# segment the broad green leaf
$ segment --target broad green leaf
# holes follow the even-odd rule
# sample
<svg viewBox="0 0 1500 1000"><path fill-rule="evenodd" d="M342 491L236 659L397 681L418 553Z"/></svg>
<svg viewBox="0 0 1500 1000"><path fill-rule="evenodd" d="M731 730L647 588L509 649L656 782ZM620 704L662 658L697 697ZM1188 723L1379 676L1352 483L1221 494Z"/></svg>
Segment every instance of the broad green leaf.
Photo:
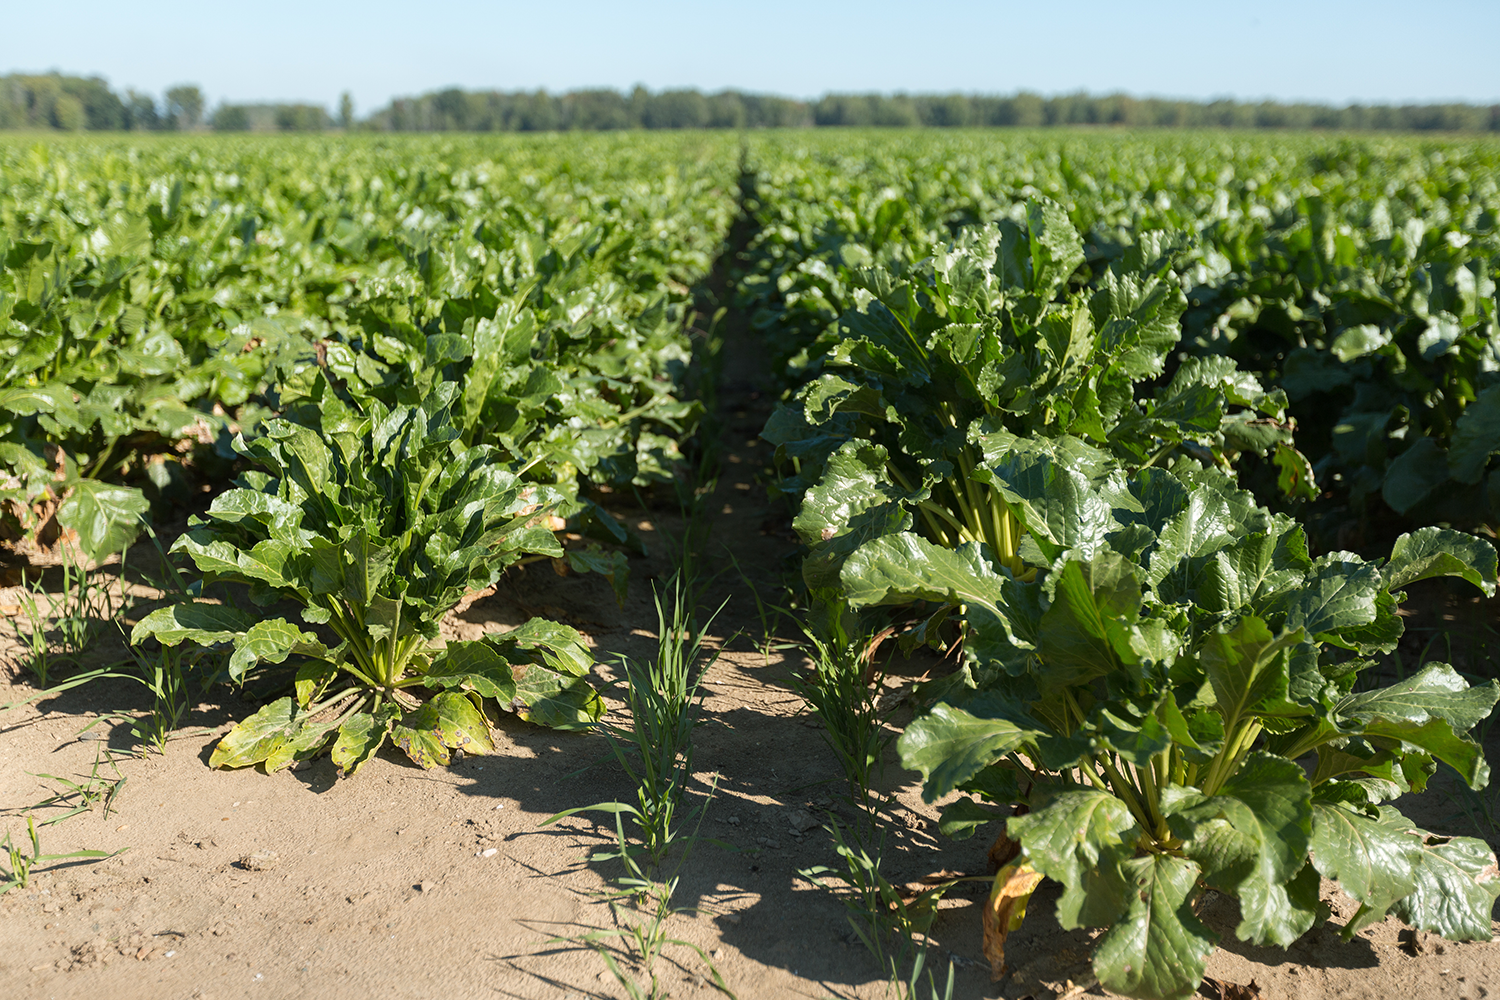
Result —
<svg viewBox="0 0 1500 1000"><path fill-rule="evenodd" d="M1426 527L1400 537L1394 544L1389 562L1380 570L1386 590L1397 591L1416 581L1439 576L1456 576L1465 579L1491 597L1496 591L1497 555L1494 546L1485 540L1467 533L1439 527Z"/></svg>
<svg viewBox="0 0 1500 1000"><path fill-rule="evenodd" d="M578 730L590 728L604 712L604 705L598 694L584 679L560 674L541 666L516 667L517 694L510 707L524 720L552 728L566 730Z"/></svg>
<svg viewBox="0 0 1500 1000"><path fill-rule="evenodd" d="M1275 448L1274 463L1278 470L1277 483L1282 494L1286 497L1311 501L1317 499L1319 491L1312 462L1300 451L1286 441L1278 441Z"/></svg>
<svg viewBox="0 0 1500 1000"><path fill-rule="evenodd" d="M1482 748L1476 742L1456 733L1445 719L1431 718L1422 723L1376 718L1365 723L1363 730L1364 736L1398 740L1404 744L1413 746L1450 765L1475 791L1488 785L1490 769L1484 758Z"/></svg>
<svg viewBox="0 0 1500 1000"><path fill-rule="evenodd" d="M876 539L863 545L847 560L841 573L845 594L851 605L904 604L918 599L977 605L996 615L1001 614L997 602L1003 579L987 563L978 546L967 544L953 550L942 548L911 532Z"/></svg>
<svg viewBox="0 0 1500 1000"><path fill-rule="evenodd" d="M1138 618L1141 601L1140 585L1129 562L1113 552L1101 552L1092 562L1069 561L1056 576L1052 606L1042 615L1038 635L1038 649L1046 664L1039 677L1045 688L1070 687L1105 674L1135 658L1129 644L1128 626Z"/></svg>
<svg viewBox="0 0 1500 1000"><path fill-rule="evenodd" d="M1334 708L1334 715L1367 722L1377 718L1421 724L1432 718L1444 719L1458 733L1465 732L1490 715L1500 697L1500 681L1493 680L1473 688L1447 663L1429 663L1418 672L1388 687L1346 695Z"/></svg>
<svg viewBox="0 0 1500 1000"><path fill-rule="evenodd" d="M264 765L268 773L279 771L297 761L310 759L318 754L333 738L339 722L337 716L331 714L327 719L316 722L300 719L300 726L290 738L278 746L265 758Z"/></svg>
<svg viewBox="0 0 1500 1000"><path fill-rule="evenodd" d="M1310 842L1312 862L1324 877L1337 880L1347 893L1362 904L1359 913L1345 926L1344 935L1350 937L1363 927L1383 919L1393 903L1411 893L1416 886L1415 873L1420 846L1416 839L1376 819L1333 802L1315 802L1312 834Z"/></svg>
<svg viewBox="0 0 1500 1000"><path fill-rule="evenodd" d="M1184 1000L1193 995L1203 977L1207 958L1215 946L1215 937L1192 912L1192 900L1199 871L1197 864L1185 859L1164 855L1152 855L1125 861L1122 866L1129 888L1127 913L1108 928L1098 941L1093 961L1095 974L1106 989L1145 1000Z"/></svg>
<svg viewBox="0 0 1500 1000"><path fill-rule="evenodd" d="M291 652L315 656L327 652L314 633L302 631L284 619L268 619L257 622L234 640L234 651L228 666L230 677L236 680L242 679L246 672L259 662L282 663Z"/></svg>
<svg viewBox="0 0 1500 1000"><path fill-rule="evenodd" d="M233 641L257 623L255 618L229 606L194 601L174 605L156 610L133 626L130 643L137 644L146 638L155 638L164 645L175 646L184 641L191 641L205 647Z"/></svg>
<svg viewBox="0 0 1500 1000"><path fill-rule="evenodd" d="M848 442L829 458L819 481L805 494L793 525L812 550L804 561L803 573L810 587L837 586L839 569L848 555L869 539L909 529L912 516L898 505L907 495L889 482L885 470L888 453L883 447L856 439Z"/></svg>
<svg viewBox="0 0 1500 1000"><path fill-rule="evenodd" d="M1287 650L1301 639L1301 632L1292 632L1275 639L1263 619L1248 615L1228 633L1211 633L1205 637L1198 651L1198 659L1214 692L1215 704L1224 718L1227 731L1245 717L1270 708L1275 703L1285 701L1288 691Z"/></svg>
<svg viewBox="0 0 1500 1000"><path fill-rule="evenodd" d="M570 549L567 553L568 564L574 572L591 572L601 575L610 581L618 604L623 608L627 598L629 566L626 554L618 550L608 551L597 545L592 545L582 550Z"/></svg>
<svg viewBox="0 0 1500 1000"><path fill-rule="evenodd" d="M140 529L141 519L150 509L150 504L138 489L109 485L93 479L78 479L71 482L66 496L57 511L58 524L77 533L79 546L88 558L97 561L120 550L133 542Z"/></svg>
<svg viewBox="0 0 1500 1000"><path fill-rule="evenodd" d="M1383 590L1378 569L1351 553L1335 552L1316 559L1302 586L1291 592L1283 603L1286 613L1285 626L1287 630L1304 629L1312 637L1374 622L1377 616L1377 597Z"/></svg>
<svg viewBox="0 0 1500 1000"><path fill-rule="evenodd" d="M1107 454L1067 435L1054 441L1008 441L1007 449L974 473L974 480L995 486L1049 562L1070 549L1076 557L1087 560L1104 547L1109 533L1117 528L1116 509L1137 506L1115 464Z"/></svg>
<svg viewBox="0 0 1500 1000"><path fill-rule="evenodd" d="M1347 328L1338 334L1330 346L1331 351L1341 361L1346 363L1376 351L1391 340L1390 334L1373 324L1363 324Z"/></svg>
<svg viewBox="0 0 1500 1000"><path fill-rule="evenodd" d="M489 635L482 641L492 644L503 651L514 650L526 652L537 657L550 669L571 677L581 678L586 676L594 663L593 655L582 635L570 626L540 618L534 618L507 632Z"/></svg>
<svg viewBox="0 0 1500 1000"><path fill-rule="evenodd" d="M1451 476L1456 482L1474 484L1481 480L1491 457L1500 451L1500 385L1493 385L1479 392L1478 396L1464 408L1455 425L1449 445L1447 461Z"/></svg>
<svg viewBox="0 0 1500 1000"><path fill-rule="evenodd" d="M212 520L227 524L240 524L248 522L258 525L273 537L289 540L296 535L302 516L302 509L276 496L250 489L232 489L215 497L207 513Z"/></svg>
<svg viewBox="0 0 1500 1000"><path fill-rule="evenodd" d="M1392 906L1392 912L1410 926L1436 933L1454 941L1491 941L1494 936L1492 919L1496 900L1500 895L1500 872L1494 851L1482 840L1466 837L1445 838L1412 828L1393 809L1382 809L1382 821L1419 841L1418 860L1414 873L1416 887Z"/></svg>
<svg viewBox="0 0 1500 1000"><path fill-rule="evenodd" d="M943 808L939 822L939 832L945 836L957 840L968 839L981 827L991 822L1004 819L1003 815L992 807L985 807L968 796L963 796Z"/></svg>
<svg viewBox="0 0 1500 1000"><path fill-rule="evenodd" d="M900 737L897 744L903 766L923 774L923 796L925 801L932 802L967 781L980 771L1041 733L1034 722L998 698L982 696L961 707L940 703L911 723Z"/></svg>
<svg viewBox="0 0 1500 1000"><path fill-rule="evenodd" d="M436 656L423 675L423 684L430 688L473 691L484 697L494 698L503 703L509 703L516 695L516 687L510 662L492 644L482 641L452 642Z"/></svg>
<svg viewBox="0 0 1500 1000"><path fill-rule="evenodd" d="M1147 578L1152 585L1159 586L1167 576L1180 568L1185 561L1207 555L1229 546L1241 531L1239 513L1224 494L1201 489L1191 491L1184 507L1160 529L1155 549L1151 553Z"/></svg>
<svg viewBox="0 0 1500 1000"><path fill-rule="evenodd" d="M1030 812L1007 820L1007 834L1020 841L1033 868L1065 886L1057 907L1058 922L1066 929L1088 926L1108 926L1124 916L1131 907L1129 896L1131 889L1122 866L1133 854L1140 829L1122 800L1096 789L1075 789L1040 795Z"/></svg>
<svg viewBox="0 0 1500 1000"><path fill-rule="evenodd" d="M1174 835L1182 840L1184 853L1200 865L1206 883L1240 898L1241 921L1236 931L1238 938L1258 944L1288 945L1312 927L1317 907L1303 908L1288 894L1287 885L1306 864L1312 821L1312 789L1300 766L1283 758L1257 751L1248 756L1242 766L1212 797L1191 790L1171 789L1173 796L1163 795L1163 807Z"/></svg>
<svg viewBox="0 0 1500 1000"><path fill-rule="evenodd" d="M1027 216L1031 270L1030 289L1043 299L1050 299L1057 287L1063 284L1084 259L1082 243L1065 210L1054 201L1044 198L1036 198L1027 203Z"/></svg>
<svg viewBox="0 0 1500 1000"><path fill-rule="evenodd" d="M343 596L353 608L367 608L377 596L381 596L381 585L394 564L396 553L391 545L381 543L367 528L359 527L343 545L344 575Z"/></svg>
<svg viewBox="0 0 1500 1000"><path fill-rule="evenodd" d="M1122 699L1098 705L1088 716L1086 727L1089 734L1098 738L1097 748L1112 751L1122 760L1138 767L1147 766L1156 755L1166 750L1171 744L1171 737L1166 728L1156 717L1157 704L1154 698L1128 700ZM1047 695L1043 684L1043 697Z"/></svg>
<svg viewBox="0 0 1500 1000"><path fill-rule="evenodd" d="M1269 532L1249 534L1203 562L1201 573L1192 584L1194 603L1205 610L1216 612L1236 612L1245 606L1262 615L1276 596L1301 582L1303 576L1286 550L1291 532L1279 533L1277 525Z"/></svg>
<svg viewBox="0 0 1500 1000"><path fill-rule="evenodd" d="M298 705L305 708L323 693L339 674L339 669L336 664L327 660L312 660L299 667L294 682L295 696Z"/></svg>
<svg viewBox="0 0 1500 1000"><path fill-rule="evenodd" d="M1387 467L1381 493L1386 503L1399 514L1407 514L1432 496L1434 492L1450 480L1446 457L1439 445L1431 437L1418 437Z"/></svg>

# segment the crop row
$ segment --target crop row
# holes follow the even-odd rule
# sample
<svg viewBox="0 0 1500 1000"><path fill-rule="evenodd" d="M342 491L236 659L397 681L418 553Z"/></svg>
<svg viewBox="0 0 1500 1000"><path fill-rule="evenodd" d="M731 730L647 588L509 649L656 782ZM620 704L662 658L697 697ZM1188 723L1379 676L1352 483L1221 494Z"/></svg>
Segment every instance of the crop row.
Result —
<svg viewBox="0 0 1500 1000"><path fill-rule="evenodd" d="M997 142L970 137L761 139L753 147L760 248L746 300L796 382L836 335L834 319L854 304L853 271L870 263L911 264L970 223L1024 216L1029 198L1047 197L1060 205L1084 240L1079 282L1106 269L1142 231L1161 230L1172 245L1176 281L1186 297L1181 341L1166 357L1168 375L1187 357L1224 356L1286 395L1300 448L1312 462L1322 502L1300 512L1331 542L1345 546L1390 523L1484 526L1499 518L1495 456L1500 450L1495 268L1500 255L1500 187L1495 179L1500 150L1492 145L1424 143L1401 140L1262 139L1191 134L1145 140L1110 135Z"/></svg>
<svg viewBox="0 0 1500 1000"><path fill-rule="evenodd" d="M222 482L237 459L233 437L307 393L311 372L324 368L348 394L391 402L421 389L438 369L465 380L457 419L468 444L487 443L531 467L529 478L563 486L573 504L576 480L626 484L665 480L697 413L682 393L692 351L683 326L691 286L705 275L734 213L733 163L724 142L660 142L271 144L249 141L0 148L0 448L6 528L13 537L74 531L90 555L118 549L150 504L181 503L204 485Z"/></svg>
<svg viewBox="0 0 1500 1000"><path fill-rule="evenodd" d="M1403 587L1434 576L1458 576L1493 596L1497 554L1485 539L1433 523L1489 524L1490 456L1500 452L1495 286L1497 193L1489 148L1234 145L1197 139L1146 143L1094 138L1018 149L957 143L760 145L753 210L762 223L741 298L775 347L787 394L766 428L806 551L802 574L828 638L866 648L881 634L962 654L958 671L927 685L897 748L954 837L1002 820L984 941L998 976L1006 938L1043 875L1064 884L1057 914L1063 928L1100 927L1093 968L1103 986L1130 997L1179 998L1195 993L1216 940L1193 906L1211 888L1239 899L1241 941L1288 946L1320 920L1319 880L1336 879L1362 906L1346 935L1388 915L1457 940L1487 940L1499 885L1489 844L1422 831L1391 803L1424 787L1441 762L1476 790L1489 781L1481 747L1468 731L1493 711L1500 689L1436 662L1382 687L1381 665L1401 640ZM1367 513L1371 496L1418 524L1371 560L1319 544L1292 514Z"/></svg>

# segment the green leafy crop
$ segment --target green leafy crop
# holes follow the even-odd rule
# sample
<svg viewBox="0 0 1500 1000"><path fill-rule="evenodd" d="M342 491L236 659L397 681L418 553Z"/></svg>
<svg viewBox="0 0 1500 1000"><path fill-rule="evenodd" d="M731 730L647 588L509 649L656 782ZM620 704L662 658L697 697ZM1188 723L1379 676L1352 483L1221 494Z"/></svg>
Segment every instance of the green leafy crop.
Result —
<svg viewBox="0 0 1500 1000"><path fill-rule="evenodd" d="M1145 387L1162 374L1166 354L1176 345L1185 301L1171 272L1171 247L1161 234L1147 234L1087 291L1070 288L1069 280L1085 259L1082 242L1059 206L1036 199L1021 222L969 228L902 276L875 266L860 272L853 308L838 321L840 338L822 360L822 374L773 415L763 434L798 472L783 484L787 492L805 493L795 525L810 549L803 573L812 588L837 588L842 561L864 541L914 528L940 546L983 542L992 557L1019 573L1022 529L988 468L1020 438L1072 438L1099 446L1129 467L1165 466L1197 455L1228 467L1239 452L1274 453L1289 491L1309 487L1305 461L1293 447L1281 392L1268 392L1224 358L1190 362L1152 394Z"/></svg>
<svg viewBox="0 0 1500 1000"><path fill-rule="evenodd" d="M234 472L233 434L280 408L301 390L299 373L321 366L386 403L411 402L418 378L444 368L470 385L460 421L467 444L493 443L533 464L527 476L571 492L582 485L643 484L668 480L699 415L685 390L693 347L686 325L693 287L707 273L732 216L733 140L623 137L512 140L264 140L199 136L142 145L129 139L14 147L0 142L0 540L42 540L73 530L86 554L97 559L128 544L150 506L158 513L223 484ZM597 551L568 554L580 567L621 561Z"/></svg>
<svg viewBox="0 0 1500 1000"><path fill-rule="evenodd" d="M1025 531L1020 556L1039 572L1020 576L994 560L984 539L943 547L910 532L874 538L854 550L840 572L852 605L934 601L964 616L967 626L963 680L910 726L898 742L904 764L921 772L929 802L957 790L995 803L1024 802L1030 809L1007 826L1033 869L1064 884L1057 914L1063 927L1106 927L1094 955L1095 971L1107 989L1141 998L1185 998L1195 991L1215 939L1190 906L1206 887L1238 897L1242 916L1236 936L1256 944L1288 945L1319 920L1318 878L1336 878L1362 906L1346 935L1388 914L1456 940L1487 939L1500 877L1493 853L1481 840L1440 837L1417 828L1388 803L1405 792L1423 790L1440 761L1477 789L1490 773L1469 730L1490 713L1500 695L1500 682L1472 687L1448 665L1433 663L1389 688L1373 688L1362 673L1402 635L1401 588L1425 577L1458 576L1493 594L1497 554L1487 542L1448 529L1426 528L1398 539L1388 560L1369 562L1344 551L1311 558L1301 526L1259 506L1224 473L1187 464L1126 472L1112 457L1073 438L1015 440L987 462L987 477ZM993 815L967 796L949 810L946 829L962 832Z"/></svg>
<svg viewBox="0 0 1500 1000"><path fill-rule="evenodd" d="M561 556L556 538L541 522L560 498L545 486L527 484L492 446L465 446L451 414L461 395L457 382L436 382L419 405L353 407L320 375L309 397L235 447L263 469L246 472L239 488L221 494L174 546L201 570L203 589L218 583L246 584L251 604L265 609L284 601L300 605L300 621L197 600L156 610L136 625L131 640L232 646L229 674L238 680L257 664L295 663L295 693L267 705L223 737L210 762L217 767L263 763L272 771L331 747L335 764L351 774L389 738L424 768L447 762L451 748L480 753L493 749L482 705L486 697L534 722L565 728L589 726L602 712L602 703L585 678L593 660L577 632L565 626L534 619L516 630L474 642L439 644L439 619L466 594L493 584L502 569L527 553ZM415 695L417 688L435 693L424 704Z"/></svg>

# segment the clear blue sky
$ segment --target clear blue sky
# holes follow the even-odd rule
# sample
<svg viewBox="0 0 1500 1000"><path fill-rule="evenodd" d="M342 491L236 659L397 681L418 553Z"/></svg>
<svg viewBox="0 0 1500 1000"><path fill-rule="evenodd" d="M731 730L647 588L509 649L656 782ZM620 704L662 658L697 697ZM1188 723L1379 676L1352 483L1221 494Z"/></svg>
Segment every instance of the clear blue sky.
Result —
<svg viewBox="0 0 1500 1000"><path fill-rule="evenodd" d="M176 0L11 0L0 7L0 72L49 70L102 75L116 88L133 87L157 94L175 83L198 83L213 105L221 101L308 100L330 106L348 89L363 114L396 97L444 87L564 90L588 86L734 88L806 98L838 90L1008 93L1023 88L1050 94L1080 90L1198 98L1223 96L1328 102L1500 101L1500 0L1175 2L1168 0L1039 2L755 0L732 5L671 0L539 2L282 0L230 3Z"/></svg>

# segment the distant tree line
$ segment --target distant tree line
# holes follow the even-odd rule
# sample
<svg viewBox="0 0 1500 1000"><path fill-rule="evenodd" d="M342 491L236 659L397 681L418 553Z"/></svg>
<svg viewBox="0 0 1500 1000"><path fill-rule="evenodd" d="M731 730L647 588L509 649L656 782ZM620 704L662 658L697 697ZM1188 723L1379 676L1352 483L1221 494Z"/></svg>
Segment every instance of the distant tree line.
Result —
<svg viewBox="0 0 1500 1000"><path fill-rule="evenodd" d="M627 95L613 89L588 89L555 95L545 92L467 92L454 88L411 98L399 98L364 121L365 126L383 131L537 131L574 130L795 127L813 124L806 103L778 97L727 91L707 95L697 90L668 90L653 94L639 86Z"/></svg>
<svg viewBox="0 0 1500 1000"><path fill-rule="evenodd" d="M33 129L127 131L167 131L209 128L221 131L312 131L353 124L353 105L348 93L341 99L338 119L321 106L303 103L223 104L209 113L202 90L193 84L170 87L160 99L130 89L116 94L103 79L52 74L15 74L0 78L0 129Z"/></svg>
<svg viewBox="0 0 1500 1000"><path fill-rule="evenodd" d="M364 127L396 131L526 131L641 128L738 128L832 126L895 127L971 127L1091 125L1137 127L1210 127L1500 131L1500 105L1352 105L1344 107L1300 103L1217 101L1205 102L1084 93L1046 97L1025 91L1011 96L831 94L810 102L730 91L707 94L694 90L668 90L652 94L639 86L628 95L612 90L587 90L564 93L443 90L416 97L400 98L365 119Z"/></svg>
<svg viewBox="0 0 1500 1000"><path fill-rule="evenodd" d="M198 128L203 122L204 98L198 86L182 85L168 89L160 101L150 95L129 90L117 95L101 77L86 78L53 74L15 74L0 78L0 128L47 128L67 131L90 130L169 130Z"/></svg>
<svg viewBox="0 0 1500 1000"><path fill-rule="evenodd" d="M811 102L735 91L705 93L687 88L661 91L592 89L553 94L544 91L468 91L452 88L398 100L358 122L350 95L343 94L336 113L311 103L222 104L209 113L200 88L187 84L168 89L161 99L131 90L116 94L104 80L51 73L0 76L0 128L46 128L62 130L129 130L316 131L334 127L397 131L523 131L851 126L876 127L1032 127L1082 125L1137 127L1228 127L1251 128L1500 131L1500 105L1436 104L1335 106L1300 103L1177 100L1083 93L1046 97L1026 91L1009 96L830 94Z"/></svg>

